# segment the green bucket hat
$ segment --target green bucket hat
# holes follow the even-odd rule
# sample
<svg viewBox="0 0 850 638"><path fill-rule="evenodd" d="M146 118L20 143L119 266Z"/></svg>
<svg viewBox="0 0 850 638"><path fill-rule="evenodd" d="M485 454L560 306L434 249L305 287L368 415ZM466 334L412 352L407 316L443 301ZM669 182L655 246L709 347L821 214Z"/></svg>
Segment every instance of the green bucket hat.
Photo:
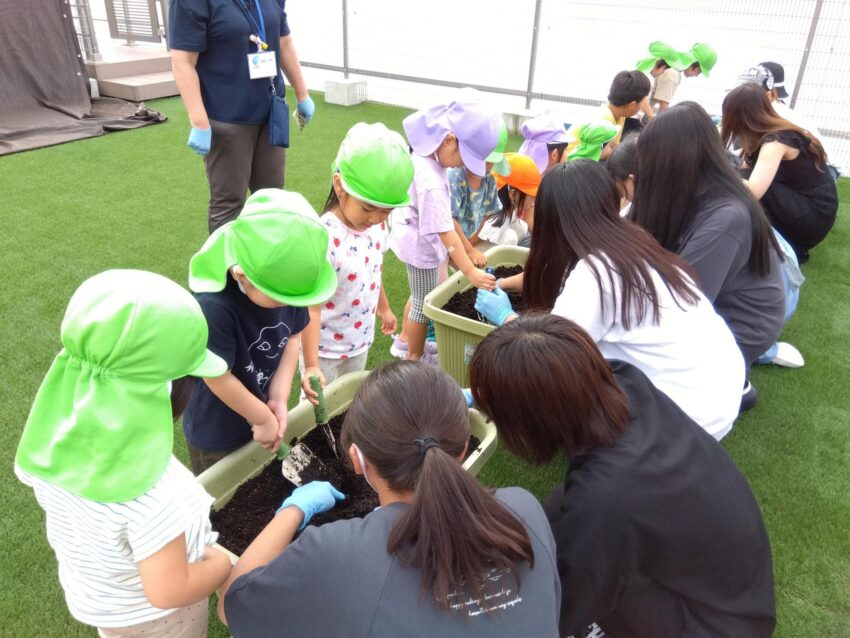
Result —
<svg viewBox="0 0 850 638"><path fill-rule="evenodd" d="M686 68L690 66L695 62L699 63L701 72L707 77L710 77L710 72L716 64L717 60L717 53L710 45L703 43L697 43L686 53L681 53L680 62Z"/></svg>
<svg viewBox="0 0 850 638"><path fill-rule="evenodd" d="M297 193L278 189L262 189L251 195L239 217L217 229L191 259L189 269L189 287L195 292L218 292L226 287L229 267L239 265L250 282L262 292L279 303L300 307L323 303L333 295L337 286L336 273L326 257L328 234L316 213L303 196Z"/></svg>
<svg viewBox="0 0 850 638"><path fill-rule="evenodd" d="M17 450L15 463L23 470L86 499L102 502L121 502L141 496L161 478L172 456L173 428L168 382L187 375L207 377L220 376L228 370L225 361L207 350L208 327L200 307L190 293L164 276L137 270L109 270L87 279L72 296L61 326L62 349L56 357L38 390Z"/></svg>
<svg viewBox="0 0 850 638"><path fill-rule="evenodd" d="M650 56L642 59L637 64L636 69L647 74L655 65L657 60L662 59L671 67L679 71L684 70L688 65L683 65L682 54L668 44L661 41L654 41L649 45L649 49Z"/></svg>
<svg viewBox="0 0 850 638"><path fill-rule="evenodd" d="M383 208L394 208L409 205L411 201L409 191L413 179L414 169L408 146L401 135L389 129L381 123L369 124L360 121L349 130L340 147L332 168L332 174L339 173L342 186L347 193L359 200Z"/></svg>
<svg viewBox="0 0 850 638"><path fill-rule="evenodd" d="M619 130L617 126L605 120L600 119L584 125L578 130L578 145L569 153L568 160L583 158L599 161L601 154L603 145L616 137Z"/></svg>
<svg viewBox="0 0 850 638"><path fill-rule="evenodd" d="M508 139L508 131L506 126L502 120L500 124L498 143L495 148L487 157L485 161L493 164L492 172L502 176L506 176L510 175L511 167L509 163L504 157Z"/></svg>

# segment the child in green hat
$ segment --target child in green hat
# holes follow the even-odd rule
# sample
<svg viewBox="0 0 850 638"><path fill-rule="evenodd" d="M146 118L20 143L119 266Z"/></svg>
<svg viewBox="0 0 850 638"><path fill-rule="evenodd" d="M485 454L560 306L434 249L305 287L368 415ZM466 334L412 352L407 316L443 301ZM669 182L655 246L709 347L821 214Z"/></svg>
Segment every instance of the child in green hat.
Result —
<svg viewBox="0 0 850 638"><path fill-rule="evenodd" d="M286 429L288 400L300 352L300 333L310 321L307 307L323 303L332 296L337 286L336 272L327 259L328 232L302 195L277 189L264 189L252 194L238 218L216 230L190 262L189 285L197 297L209 325L209 348L224 359L229 370L221 376L199 383L182 421L193 469L197 474L253 439L271 451L277 451Z"/></svg>
<svg viewBox="0 0 850 638"><path fill-rule="evenodd" d="M413 179L414 167L404 138L379 123L369 124L361 122L351 127L342 143L332 167L331 187L321 220L329 235L327 257L335 272L337 285L335 294L322 305L311 307L309 324L302 334L303 363L302 386L307 397L315 401L316 394L309 385L309 375L318 374L323 385L344 374L365 369L368 351L373 341L376 315L380 320L383 334L391 334L396 330L397 320L390 307L382 282L383 258L389 242L388 218L393 209L410 203L409 189Z"/></svg>
<svg viewBox="0 0 850 638"><path fill-rule="evenodd" d="M134 270L110 270L90 278L79 287L70 300L61 328L62 349L54 360L36 396L15 457L15 472L21 481L32 488L46 515L47 538L57 557L59 576L70 612L79 622L98 627L100 637L164 635L162 630L182 626L182 637L207 635L207 597L223 583L230 572L229 557L213 548L217 535L210 529L209 512L213 500L173 455L173 421L182 409L169 399L169 382L190 375L200 377L217 376L227 371L225 362L206 349L207 325L198 303L182 287L160 275Z"/></svg>

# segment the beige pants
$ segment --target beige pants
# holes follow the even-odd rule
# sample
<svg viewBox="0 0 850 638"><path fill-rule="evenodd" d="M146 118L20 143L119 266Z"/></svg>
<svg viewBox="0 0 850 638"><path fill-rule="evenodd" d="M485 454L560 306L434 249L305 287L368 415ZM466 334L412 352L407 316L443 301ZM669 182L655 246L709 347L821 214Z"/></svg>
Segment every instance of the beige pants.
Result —
<svg viewBox="0 0 850 638"><path fill-rule="evenodd" d="M98 637L104 638L206 638L208 625L208 599L206 598L190 606L178 609L166 616L155 620L127 627L115 628L98 628Z"/></svg>

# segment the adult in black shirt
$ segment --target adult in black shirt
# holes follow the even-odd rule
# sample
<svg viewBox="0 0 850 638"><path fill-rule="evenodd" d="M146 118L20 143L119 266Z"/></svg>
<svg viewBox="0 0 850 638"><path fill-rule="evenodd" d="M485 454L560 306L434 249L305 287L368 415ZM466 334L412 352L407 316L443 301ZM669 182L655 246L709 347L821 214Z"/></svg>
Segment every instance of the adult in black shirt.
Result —
<svg viewBox="0 0 850 638"><path fill-rule="evenodd" d="M609 635L642 638L732 636L751 637L770 636L776 623L771 553L761 513L745 478L720 444L694 422L636 368L620 361L605 361L589 336L571 321L552 315L525 315L493 332L477 347L470 366L471 389L476 405L496 422L500 438L510 452L533 463L545 463L561 452L570 459L565 485L557 487L544 504L556 539L558 567L562 585L561 633L578 634L595 620Z"/></svg>

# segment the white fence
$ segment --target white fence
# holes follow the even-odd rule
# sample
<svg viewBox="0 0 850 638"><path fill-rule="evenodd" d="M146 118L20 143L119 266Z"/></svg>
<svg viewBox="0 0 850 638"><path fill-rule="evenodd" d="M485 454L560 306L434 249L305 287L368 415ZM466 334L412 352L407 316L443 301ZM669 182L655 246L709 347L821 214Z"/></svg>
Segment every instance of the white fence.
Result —
<svg viewBox="0 0 850 638"><path fill-rule="evenodd" d="M675 100L695 100L717 115L725 92L736 85L738 76L761 61L775 61L785 66L787 90L795 92L795 108L817 124L832 151L831 160L850 174L850 0L612 0L427 0L288 0L286 10L310 88L322 90L325 80L342 78L347 67L349 78L367 79L369 100L417 108L452 94L454 85L478 85L500 111L521 112L529 102L532 111L555 113L568 122L578 120L606 98L611 79L618 70L633 68L652 40L663 40L682 50L697 42L709 42L720 55L711 77L684 78ZM536 9L539 13L536 50L532 53ZM343 37L343 11L347 16L347 39Z"/></svg>

